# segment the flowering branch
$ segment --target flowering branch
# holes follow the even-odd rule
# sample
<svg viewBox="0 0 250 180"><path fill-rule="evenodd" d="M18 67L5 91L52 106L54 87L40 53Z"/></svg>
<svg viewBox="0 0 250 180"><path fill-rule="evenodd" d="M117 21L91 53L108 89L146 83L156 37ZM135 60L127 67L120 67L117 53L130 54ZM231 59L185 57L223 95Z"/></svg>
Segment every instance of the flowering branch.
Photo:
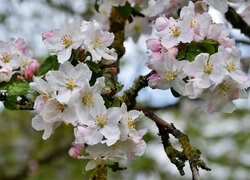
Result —
<svg viewBox="0 0 250 180"><path fill-rule="evenodd" d="M153 113L146 110L142 110L146 116L155 122L159 130L159 134L161 137L164 148L167 155L172 163L175 164L179 171L181 175L185 175L183 168L185 165L185 161L189 160L191 170L192 172L193 180L197 180L201 179L199 178L198 167L199 167L205 170L210 171L211 169L207 167L206 163L202 160L200 158L201 152L198 150L192 148L190 144L189 139L186 135L179 130L172 124L170 124L160 118ZM169 140L169 134L171 134L177 139L178 139L182 146L183 151L179 151L173 147Z"/></svg>
<svg viewBox="0 0 250 180"><path fill-rule="evenodd" d="M240 29L242 33L246 35L246 36L250 38L250 26L248 26L248 25L234 9L230 6L229 5L228 10L225 14L226 19L231 23L234 28Z"/></svg>

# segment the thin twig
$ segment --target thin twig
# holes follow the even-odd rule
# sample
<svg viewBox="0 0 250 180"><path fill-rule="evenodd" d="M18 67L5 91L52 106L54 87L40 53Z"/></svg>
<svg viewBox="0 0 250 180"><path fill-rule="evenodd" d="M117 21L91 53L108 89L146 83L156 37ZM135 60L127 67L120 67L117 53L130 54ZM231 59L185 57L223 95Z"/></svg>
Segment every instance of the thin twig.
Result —
<svg viewBox="0 0 250 180"><path fill-rule="evenodd" d="M228 10L225 14L225 16L227 20L228 21L232 24L233 28L240 29L241 31L241 33L245 34L249 39L250 37L250 27L242 18L230 5L228 8Z"/></svg>
<svg viewBox="0 0 250 180"><path fill-rule="evenodd" d="M196 163L192 162L191 164L190 162L190 168L192 172L192 180L200 180L199 172L197 167Z"/></svg>

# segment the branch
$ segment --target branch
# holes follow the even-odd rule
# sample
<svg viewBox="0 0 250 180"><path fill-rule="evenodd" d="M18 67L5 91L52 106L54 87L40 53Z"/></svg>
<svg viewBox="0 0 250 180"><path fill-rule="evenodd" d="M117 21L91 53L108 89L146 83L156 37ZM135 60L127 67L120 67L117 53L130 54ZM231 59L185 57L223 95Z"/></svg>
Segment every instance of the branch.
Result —
<svg viewBox="0 0 250 180"><path fill-rule="evenodd" d="M250 41L244 40L238 40L240 39L236 40L236 43L240 43L248 45L250 45Z"/></svg>
<svg viewBox="0 0 250 180"><path fill-rule="evenodd" d="M122 97L123 101L124 101L128 108L128 110L134 108L136 104L136 97L137 97L140 90L145 87L148 86L148 77L150 77L154 72L155 71L151 71L150 73L144 76L140 76L136 79L135 80L133 84L129 89L125 91L123 96Z"/></svg>
<svg viewBox="0 0 250 180"><path fill-rule="evenodd" d="M198 167L199 167L205 170L210 171L211 169L207 167L205 162L204 161L200 159L201 153L200 151L192 148L190 144L189 139L186 135L179 130L172 124L170 124L159 117L153 113L146 110L139 109L144 112L145 116L146 116L155 122L159 130L159 135L161 136L162 142L163 145L166 153L172 163L175 164L181 175L184 175L185 173L183 169L185 165L185 161L189 160L190 167L192 174L193 180L200 180L199 176ZM173 147L169 140L169 134L172 134L181 144L183 150L179 151Z"/></svg>
<svg viewBox="0 0 250 180"><path fill-rule="evenodd" d="M249 39L250 37L250 27L242 18L230 5L228 8L228 10L225 14L225 18L231 23L234 28L242 30L241 31L241 33L245 34Z"/></svg>

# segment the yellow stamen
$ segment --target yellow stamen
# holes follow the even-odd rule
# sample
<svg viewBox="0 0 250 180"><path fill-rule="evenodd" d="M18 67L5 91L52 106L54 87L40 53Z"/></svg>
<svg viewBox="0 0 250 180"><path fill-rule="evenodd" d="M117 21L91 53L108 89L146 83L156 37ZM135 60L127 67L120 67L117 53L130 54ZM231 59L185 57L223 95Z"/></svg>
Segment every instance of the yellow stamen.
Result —
<svg viewBox="0 0 250 180"><path fill-rule="evenodd" d="M180 35L180 30L178 26L177 28L174 24L172 29L172 27L169 27L169 28L172 32L172 33L175 37L179 37Z"/></svg>
<svg viewBox="0 0 250 180"><path fill-rule="evenodd" d="M128 127L132 129L135 129L135 127L133 119L130 117L128 119Z"/></svg>
<svg viewBox="0 0 250 180"><path fill-rule="evenodd" d="M231 60L230 65L227 66L227 70L230 71L237 69L237 68L234 62L232 61Z"/></svg>
<svg viewBox="0 0 250 180"><path fill-rule="evenodd" d="M209 65L209 63L205 64L207 65L203 65L203 72L206 73L210 74L211 73L213 69L213 65Z"/></svg>
<svg viewBox="0 0 250 180"><path fill-rule="evenodd" d="M95 123L96 124L100 127L103 128L106 124L108 119L103 115L99 116L97 114L96 118Z"/></svg>
<svg viewBox="0 0 250 180"><path fill-rule="evenodd" d="M1 60L5 63L8 63L10 60L10 55L6 53L6 54L3 55Z"/></svg>
<svg viewBox="0 0 250 180"><path fill-rule="evenodd" d="M142 25L140 24L135 24L134 27L135 31L141 31L142 29Z"/></svg>
<svg viewBox="0 0 250 180"><path fill-rule="evenodd" d="M91 105L94 104L94 100L93 95L92 93L88 93L88 94L84 96L82 100L83 104L89 106L87 105Z"/></svg>
<svg viewBox="0 0 250 180"><path fill-rule="evenodd" d="M114 150L120 149L119 148L121 144L121 141L119 139L118 141L110 147Z"/></svg>
<svg viewBox="0 0 250 180"><path fill-rule="evenodd" d="M190 28L194 28L196 26L197 22L198 21L193 20L195 21L191 20Z"/></svg>
<svg viewBox="0 0 250 180"><path fill-rule="evenodd" d="M93 42L94 47L101 47L102 43L99 39L98 37L96 38L95 39Z"/></svg>
<svg viewBox="0 0 250 180"><path fill-rule="evenodd" d="M63 111L65 109L65 105L62 104L58 102L56 102L56 108L54 108L58 111Z"/></svg>
<svg viewBox="0 0 250 180"><path fill-rule="evenodd" d="M224 82L219 85L219 86L224 92L228 92L230 89L230 85L227 83Z"/></svg>
<svg viewBox="0 0 250 180"><path fill-rule="evenodd" d="M174 79L176 75L172 72L170 71L166 71L165 74L166 80L169 81L175 80Z"/></svg>
<svg viewBox="0 0 250 180"><path fill-rule="evenodd" d="M76 88L76 79L71 78L67 78L65 79L66 81L66 87L71 90L74 90L72 89Z"/></svg>
<svg viewBox="0 0 250 180"><path fill-rule="evenodd" d="M61 43L66 46L66 48L70 46L70 44L71 46L73 42L72 41L72 36L68 35L64 35L62 39L61 38Z"/></svg>

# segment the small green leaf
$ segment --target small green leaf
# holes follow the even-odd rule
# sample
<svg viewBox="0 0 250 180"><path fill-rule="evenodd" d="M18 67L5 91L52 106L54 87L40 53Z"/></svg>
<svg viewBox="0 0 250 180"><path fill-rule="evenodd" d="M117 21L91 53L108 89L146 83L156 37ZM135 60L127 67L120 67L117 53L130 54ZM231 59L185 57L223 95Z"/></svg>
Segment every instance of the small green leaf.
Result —
<svg viewBox="0 0 250 180"><path fill-rule="evenodd" d="M112 107L120 107L120 101L116 98L114 98L114 100L112 104Z"/></svg>
<svg viewBox="0 0 250 180"><path fill-rule="evenodd" d="M16 82L14 83L9 86L8 95L9 96L19 96L26 95L28 92L29 91L31 90L29 86L30 85L24 82Z"/></svg>
<svg viewBox="0 0 250 180"><path fill-rule="evenodd" d="M108 109L110 106L110 102L106 95L102 95L104 102L105 107Z"/></svg>
<svg viewBox="0 0 250 180"><path fill-rule="evenodd" d="M119 14L127 18L131 15L132 9L131 5L129 4L131 3L126 2L125 6L121 6L117 7L117 12L118 10Z"/></svg>
<svg viewBox="0 0 250 180"><path fill-rule="evenodd" d="M96 0L94 6L95 10L99 13L99 7L98 0Z"/></svg>
<svg viewBox="0 0 250 180"><path fill-rule="evenodd" d="M37 76L40 76L46 74L48 71L53 70L57 70L59 68L59 64L57 58L57 56L55 55L51 56L49 56L41 65L37 73Z"/></svg>
<svg viewBox="0 0 250 180"><path fill-rule="evenodd" d="M19 105L17 103L17 96L12 96L8 95L7 97L7 101L4 102L4 104L5 108L6 108L10 110L18 110L19 109Z"/></svg>
<svg viewBox="0 0 250 180"><path fill-rule="evenodd" d="M92 87L95 83L97 81L95 80L99 77L100 77L104 76L100 73L98 73L92 72L92 76L89 82Z"/></svg>
<svg viewBox="0 0 250 180"><path fill-rule="evenodd" d="M174 97L179 97L182 96L171 87L171 91Z"/></svg>
<svg viewBox="0 0 250 180"><path fill-rule="evenodd" d="M183 49L179 50L176 58L179 60L183 60L185 57L186 53L186 49Z"/></svg>
<svg viewBox="0 0 250 180"><path fill-rule="evenodd" d="M92 61L86 61L86 63L90 69L91 70L95 72L96 73L98 73L100 70L100 68L98 64Z"/></svg>

